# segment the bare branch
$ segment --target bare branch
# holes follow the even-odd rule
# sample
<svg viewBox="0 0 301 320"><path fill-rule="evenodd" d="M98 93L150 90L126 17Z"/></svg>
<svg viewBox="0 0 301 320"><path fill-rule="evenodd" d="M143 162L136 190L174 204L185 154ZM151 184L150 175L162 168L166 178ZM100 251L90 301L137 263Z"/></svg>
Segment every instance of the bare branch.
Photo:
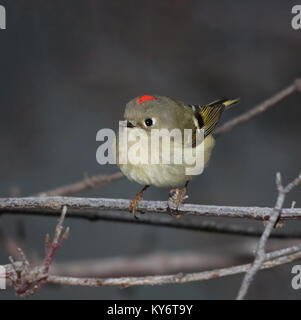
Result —
<svg viewBox="0 0 301 320"><path fill-rule="evenodd" d="M83 277L115 277L132 276L159 275L181 272L190 272L215 268L223 267L236 264L249 262L251 258L251 249L247 252L241 252L225 256L218 254L194 252L195 251L171 252L158 252L139 255L121 256L84 260L78 260L67 262L53 263L51 266L51 274L60 276Z"/></svg>
<svg viewBox="0 0 301 320"><path fill-rule="evenodd" d="M77 182L50 190L42 192L41 192L35 196L41 197L50 196L63 196L72 194L80 192L88 189L97 188L101 187L113 181L118 180L125 177L124 176L121 172L116 172L116 173L108 175L97 175L90 177L86 177L81 181Z"/></svg>
<svg viewBox="0 0 301 320"><path fill-rule="evenodd" d="M289 192L301 182L301 174L284 188L282 184L280 173L276 173L276 183L278 191L278 195L276 203L272 213L263 233L260 239L256 252L255 259L251 267L246 274L243 280L242 284L238 293L237 300L243 300L257 272L261 267L265 259L266 255L265 250L266 244L271 233L277 222L281 216L280 216L285 199L287 193Z"/></svg>
<svg viewBox="0 0 301 320"><path fill-rule="evenodd" d="M231 130L236 126L243 123L248 121L264 112L282 100L295 92L300 91L301 84L301 79L297 78L294 82L284 89L278 92L278 93L264 101L248 111L229 121L215 130L214 135L216 137L227 132Z"/></svg>
<svg viewBox="0 0 301 320"><path fill-rule="evenodd" d="M96 220L100 218L99 212L108 210L123 211L128 212L130 200L120 199L96 198L64 197L41 197L39 198L30 197L26 198L0 198L0 214L11 214L20 215L24 214L39 215L50 215L59 214L63 206L68 206L68 217L78 217L92 220ZM239 218L261 220L267 221L274 212L274 208L264 207L249 207L227 206L199 205L195 204L184 204L179 207L178 211L179 215L186 216L190 215L195 216L228 217L226 218ZM136 211L143 213L151 213L170 214L169 208L166 201L141 201ZM301 219L301 208L287 208L282 210L281 220Z"/></svg>
<svg viewBox="0 0 301 320"><path fill-rule="evenodd" d="M218 253L212 253L188 251L168 252L161 251L152 253L139 255L121 256L84 260L78 260L67 262L53 263L51 267L51 274L60 276L81 277L116 277L133 276L158 275L163 275L181 272L195 272L201 270L220 268L249 262L253 257L254 240L246 242L241 242L236 245L232 246L232 253L225 255ZM280 245L277 242L270 246L272 251ZM285 251L288 249L283 249L283 255L291 253Z"/></svg>
<svg viewBox="0 0 301 320"><path fill-rule="evenodd" d="M61 234L63 230L63 224L67 210L67 206L63 206L62 212L56 227L54 237L51 245L50 243L50 239L48 234L46 235L45 242L45 248L46 254L44 264L44 268L43 273L48 276L50 266L52 262L55 253L57 249L59 249L62 245L65 239L67 239L69 235L69 227L67 227L63 235L61 237Z"/></svg>
<svg viewBox="0 0 301 320"><path fill-rule="evenodd" d="M199 219L195 219L198 217L184 217L181 219L176 219L172 216L167 214L144 214L139 216L139 219L133 219L133 215L126 212L115 211L111 212L105 211L104 207L104 211L88 210L80 210L75 211L69 208L68 217L83 219L92 221L96 221L100 220L126 223L143 224L164 227L189 230L193 231L212 232L242 236L259 237L262 233L262 229L251 227L245 227L233 224L229 225L212 221L206 221ZM8 214L27 215L57 217L61 214L59 210L51 210L47 211L43 210L35 210L29 211L25 210L11 211L0 211L0 215ZM294 239L301 239L301 231L292 231L288 232L280 231L272 234L272 238L285 239L285 238Z"/></svg>
<svg viewBox="0 0 301 320"><path fill-rule="evenodd" d="M37 292L43 284L48 283L71 285L100 286L116 285L121 286L164 284L171 283L180 283L210 279L243 272L251 268L251 264L202 272L183 274L137 277L128 277L107 279L81 278L55 276L49 275L49 267L51 263L56 249L59 248L62 242L68 236L68 229L61 238L63 220L67 210L66 203L71 206L74 210L80 208L85 209L89 203L91 208L99 208L98 199L84 199L89 201L84 206L82 202L73 202L74 198L48 197L50 198L16 198L0 199L0 209L5 211L9 208L15 210L22 209L36 209L40 210L41 207L47 210L57 210L63 207L60 219L56 228L54 239L51 245L48 236L45 240L46 256L43 267L36 267L29 271L29 264L24 254L21 251L22 263L22 268L20 272L18 269L18 264L11 259L13 272L14 277L9 271L7 274L16 290L19 295L25 295ZM301 246L296 246L285 249L272 253L263 255L263 259L257 270L261 268L269 268L281 264L289 262L301 257ZM280 176L278 173L276 182L278 187L279 195L284 195L301 182L301 175L296 179L284 188L281 184ZM275 207L272 211L270 216L268 225L274 226L279 216L275 217L275 210L280 213L284 201L284 197L282 201L278 199ZM266 220L266 213L261 218ZM218 216L225 214L219 212ZM288 210L298 210L296 209L285 209ZM260 211L260 207L255 210ZM261 208L265 210L271 208ZM233 217L233 213L229 216Z"/></svg>
<svg viewBox="0 0 301 320"><path fill-rule="evenodd" d="M7 278L11 281L16 293L21 296L27 296L36 293L47 281L49 273L49 269L55 254L56 250L60 248L63 242L68 236L69 232L69 228L67 228L62 237L61 235L63 228L63 222L67 211L67 207L63 206L62 212L60 218L57 223L53 240L50 245L50 239L48 235L46 235L45 245L46 253L44 263L42 267L35 267L30 271L30 264L24 252L19 248L18 249L19 254L22 260L21 264L14 261L13 257L8 257L12 264L12 268L13 272L7 273Z"/></svg>
<svg viewBox="0 0 301 320"><path fill-rule="evenodd" d="M246 264L237 266L193 273L189 273L185 274L181 273L170 275L149 276L137 277L106 278L80 278L49 275L46 281L49 284L53 284L77 286L97 287L102 286L112 286L127 287L141 285L153 285L172 284L176 284L200 281L223 277L226 276L233 275L245 272L251 267L251 264ZM275 251L268 253L265 257L265 262L261 265L260 269L268 269L294 261L301 258L301 245ZM13 268L20 268L23 263L15 263L14 267L11 265L5 265L8 277L11 273L15 272Z"/></svg>

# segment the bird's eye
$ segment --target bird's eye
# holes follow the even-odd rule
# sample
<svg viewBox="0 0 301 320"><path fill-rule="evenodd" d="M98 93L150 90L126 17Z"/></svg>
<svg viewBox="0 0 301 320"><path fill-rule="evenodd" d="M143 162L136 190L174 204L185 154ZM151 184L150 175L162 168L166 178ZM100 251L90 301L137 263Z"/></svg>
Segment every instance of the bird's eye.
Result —
<svg viewBox="0 0 301 320"><path fill-rule="evenodd" d="M146 126L150 127L151 126L152 126L154 122L153 119L149 118L144 121Z"/></svg>

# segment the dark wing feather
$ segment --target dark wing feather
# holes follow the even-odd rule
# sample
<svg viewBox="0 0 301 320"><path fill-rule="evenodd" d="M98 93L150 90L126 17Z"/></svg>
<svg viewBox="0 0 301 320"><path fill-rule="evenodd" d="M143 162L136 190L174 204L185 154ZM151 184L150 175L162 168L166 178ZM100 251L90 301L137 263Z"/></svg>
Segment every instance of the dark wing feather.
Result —
<svg viewBox="0 0 301 320"><path fill-rule="evenodd" d="M194 115L197 121L199 130L200 129L204 129L205 131L204 133L205 137L212 133L212 132L218 123L225 108L226 108L238 102L239 100L240 99L235 99L221 98L223 99L219 99L212 102L207 105L202 106L194 105L190 105L194 111Z"/></svg>

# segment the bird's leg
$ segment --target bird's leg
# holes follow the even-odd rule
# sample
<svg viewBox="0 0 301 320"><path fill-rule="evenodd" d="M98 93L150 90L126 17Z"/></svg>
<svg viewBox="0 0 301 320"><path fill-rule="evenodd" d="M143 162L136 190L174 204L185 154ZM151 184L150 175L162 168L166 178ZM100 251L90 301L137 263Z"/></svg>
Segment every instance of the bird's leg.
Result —
<svg viewBox="0 0 301 320"><path fill-rule="evenodd" d="M130 204L129 209L132 213L135 218L136 218L136 215L135 215L137 207L138 207L139 203L143 198L142 197L144 192L149 186L150 185L145 185L136 195L131 201Z"/></svg>
<svg viewBox="0 0 301 320"><path fill-rule="evenodd" d="M188 197L186 194L187 186L189 182L188 180L185 184L184 188L180 189L179 188L171 189L169 193L168 206L172 214L177 216L179 207L184 201L184 200L188 198Z"/></svg>

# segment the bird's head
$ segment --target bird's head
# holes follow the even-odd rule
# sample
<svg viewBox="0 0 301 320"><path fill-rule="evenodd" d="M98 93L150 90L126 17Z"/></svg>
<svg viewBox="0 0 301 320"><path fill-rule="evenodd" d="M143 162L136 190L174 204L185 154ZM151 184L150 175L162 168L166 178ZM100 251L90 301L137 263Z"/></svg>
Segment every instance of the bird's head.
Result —
<svg viewBox="0 0 301 320"><path fill-rule="evenodd" d="M131 128L135 127L149 131L152 129L161 129L163 128L171 130L179 127L180 123L179 122L179 113L181 109L177 102L169 98L156 95L143 95L135 98L128 102L125 109L124 117L127 122L127 127Z"/></svg>

